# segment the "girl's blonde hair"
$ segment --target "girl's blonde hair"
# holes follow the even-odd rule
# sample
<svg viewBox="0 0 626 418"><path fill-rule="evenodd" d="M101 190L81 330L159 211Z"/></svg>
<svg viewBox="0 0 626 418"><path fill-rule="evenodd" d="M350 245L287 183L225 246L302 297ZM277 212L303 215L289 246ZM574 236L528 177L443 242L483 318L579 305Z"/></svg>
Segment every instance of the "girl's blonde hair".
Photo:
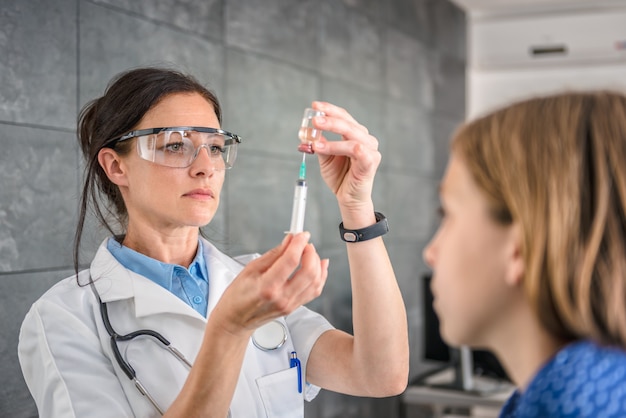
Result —
<svg viewBox="0 0 626 418"><path fill-rule="evenodd" d="M565 340L592 338L602 343L626 347L626 96L611 91L562 94L528 100L510 106L462 126L453 139L451 151L465 163L490 203L493 219L502 224L518 223L522 232L522 252L525 263L524 289L536 313L546 328L554 335Z"/></svg>

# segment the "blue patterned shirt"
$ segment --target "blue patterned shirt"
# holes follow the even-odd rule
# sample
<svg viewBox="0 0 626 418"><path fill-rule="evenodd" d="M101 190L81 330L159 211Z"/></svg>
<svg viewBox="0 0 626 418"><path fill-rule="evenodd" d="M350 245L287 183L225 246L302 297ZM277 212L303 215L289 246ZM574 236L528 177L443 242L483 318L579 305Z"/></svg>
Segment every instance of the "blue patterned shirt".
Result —
<svg viewBox="0 0 626 418"><path fill-rule="evenodd" d="M626 352L617 348L602 347L590 341L578 341L563 348L540 370L523 393L516 391L506 403L500 415L501 418L587 418L595 417L609 418L626 417Z"/></svg>
<svg viewBox="0 0 626 418"><path fill-rule="evenodd" d="M117 260L126 268L153 281L171 292L186 303L203 316L206 317L208 300L208 272L202 249L202 243L199 239L197 254L188 269L179 265L164 263L144 255L120 244L112 237L107 242L107 248Z"/></svg>

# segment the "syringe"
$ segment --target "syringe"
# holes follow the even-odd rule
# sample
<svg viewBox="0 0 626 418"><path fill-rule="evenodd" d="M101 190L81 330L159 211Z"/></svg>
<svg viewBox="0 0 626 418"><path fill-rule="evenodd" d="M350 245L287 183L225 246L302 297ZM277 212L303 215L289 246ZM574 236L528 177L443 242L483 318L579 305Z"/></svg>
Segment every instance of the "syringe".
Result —
<svg viewBox="0 0 626 418"><path fill-rule="evenodd" d="M299 177L295 186L293 204L291 222L290 230L288 232L293 234L303 232L304 220L306 204L307 189L306 176L306 163L305 165L306 154L303 152L302 164L301 162Z"/></svg>

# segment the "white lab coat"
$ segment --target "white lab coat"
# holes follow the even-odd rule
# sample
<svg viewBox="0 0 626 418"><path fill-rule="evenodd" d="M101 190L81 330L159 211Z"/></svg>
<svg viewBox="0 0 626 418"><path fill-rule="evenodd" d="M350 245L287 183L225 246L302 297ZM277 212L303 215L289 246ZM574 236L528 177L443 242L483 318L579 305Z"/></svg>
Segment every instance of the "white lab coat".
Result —
<svg viewBox="0 0 626 418"><path fill-rule="evenodd" d="M147 399L141 395L115 361L96 298L88 283L90 273L103 302L107 303L111 325L119 335L142 329L156 330L165 337L193 363L202 342L206 319L170 292L146 278L124 268L107 249L105 241L100 247L89 269L79 273L80 287L73 276L58 283L33 304L22 325L18 349L19 359L26 382L35 400L41 417L156 417L158 413ZM304 378L309 354L318 337L332 327L323 317L302 307L280 320L288 328L288 338L283 346L273 351L262 351L249 342L230 409L231 417L303 417L303 399L312 400L320 389L305 383L302 394L298 393L296 368L289 368L289 352L296 351L301 362ZM119 342L120 352L136 371L137 376L163 409L167 409L179 392L188 375L188 367L150 338L141 337L129 342ZM208 313L212 311L224 291L243 267L241 263L223 254L207 241L203 241L209 276Z"/></svg>

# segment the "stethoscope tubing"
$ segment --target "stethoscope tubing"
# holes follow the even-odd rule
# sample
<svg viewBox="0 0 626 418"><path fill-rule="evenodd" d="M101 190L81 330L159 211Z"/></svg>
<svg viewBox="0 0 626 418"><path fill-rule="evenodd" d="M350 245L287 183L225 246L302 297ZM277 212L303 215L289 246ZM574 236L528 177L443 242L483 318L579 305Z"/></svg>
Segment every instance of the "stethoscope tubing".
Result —
<svg viewBox="0 0 626 418"><path fill-rule="evenodd" d="M106 330L110 337L110 343L113 354L118 365L126 375L134 384L138 391L149 400L149 401L158 412L163 415L164 411L137 377L134 368L123 358L117 345L118 341L129 341L140 336L149 336L154 338L162 344L171 353L178 359L191 369L192 365L179 350L172 346L170 342L159 333L153 330L143 329L122 335L118 334L111 325L106 303L102 301L93 281L90 276L90 286L95 295L98 302L102 320Z"/></svg>
<svg viewBox="0 0 626 418"><path fill-rule="evenodd" d="M129 341L140 336L149 336L154 338L160 342L166 349L187 366L191 369L192 365L180 351L176 348L162 335L154 330L142 329L121 335L116 332L111 324L106 303L102 301L100 296L91 277L89 277L89 284L97 300L103 323L106 330L110 338L110 343L113 354L118 365L135 386L140 393L147 398L160 415L164 415L164 411L145 387L138 378L134 369L122 356L118 346L118 341ZM286 327L279 320L275 320L267 324L278 325L280 328L280 337L268 346L258 342L257 338L253 335L252 339L255 346L264 351L271 351L281 347L287 341L287 334ZM231 412L229 408L227 417L231 417Z"/></svg>

